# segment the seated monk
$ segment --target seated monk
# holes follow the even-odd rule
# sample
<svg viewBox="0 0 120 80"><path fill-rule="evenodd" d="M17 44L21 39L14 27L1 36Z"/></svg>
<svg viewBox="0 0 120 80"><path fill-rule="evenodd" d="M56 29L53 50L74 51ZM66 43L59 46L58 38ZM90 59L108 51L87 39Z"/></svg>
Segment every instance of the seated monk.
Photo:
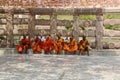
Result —
<svg viewBox="0 0 120 80"><path fill-rule="evenodd" d="M28 54L27 53L28 49L30 46L30 40L26 38L26 36L24 34L22 41L21 39L21 43L23 48L24 53Z"/></svg>
<svg viewBox="0 0 120 80"><path fill-rule="evenodd" d="M75 54L78 49L78 47L76 39L75 39L72 37L71 37L69 42L68 45L69 47L68 52L73 53Z"/></svg>
<svg viewBox="0 0 120 80"><path fill-rule="evenodd" d="M38 34L34 40L33 47L33 53L37 53L35 52L40 53L41 53L42 49L41 47L42 45L41 39L38 37Z"/></svg>
<svg viewBox="0 0 120 80"><path fill-rule="evenodd" d="M65 50L65 54L68 52L69 48L68 44L70 37L65 37L63 47L64 52Z"/></svg>
<svg viewBox="0 0 120 80"><path fill-rule="evenodd" d="M58 38L54 45L55 52L56 54L60 54L62 52L63 48L63 44L64 40L59 36L57 36Z"/></svg>
<svg viewBox="0 0 120 80"><path fill-rule="evenodd" d="M17 47L18 52L20 53L25 52L23 53L27 53L27 51L30 46L30 40L28 38L27 39L25 35L23 35L23 38L19 43Z"/></svg>
<svg viewBox="0 0 120 80"><path fill-rule="evenodd" d="M50 35L48 36L47 36L46 40L44 42L43 47L45 54L46 54L50 53L51 55L51 52L54 48L54 41L51 37Z"/></svg>
<svg viewBox="0 0 120 80"><path fill-rule="evenodd" d="M83 36L83 38L79 43L79 52L80 54L84 54L85 51L87 51L87 55L89 56L89 52L90 48L88 40L87 41L86 36Z"/></svg>

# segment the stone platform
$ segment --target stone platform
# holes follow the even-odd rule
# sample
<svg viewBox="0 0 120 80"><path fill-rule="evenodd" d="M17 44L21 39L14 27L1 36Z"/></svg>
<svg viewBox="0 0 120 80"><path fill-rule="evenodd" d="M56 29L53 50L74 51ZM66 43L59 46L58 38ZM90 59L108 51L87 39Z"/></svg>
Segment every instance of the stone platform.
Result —
<svg viewBox="0 0 120 80"><path fill-rule="evenodd" d="M53 55L35 54L26 54L28 55L22 54L15 54L7 53L9 54L4 54L0 55L0 80L119 80L120 78L120 57L118 56L87 56L69 55Z"/></svg>
<svg viewBox="0 0 120 80"><path fill-rule="evenodd" d="M120 56L120 49L108 49L98 50L92 49L94 50L91 50L89 54L92 56ZM16 48L0 48L0 55L4 55L5 53L5 55L10 54L14 54L12 55L17 54L17 52ZM29 54L33 54L31 49L29 50L28 51ZM63 53L62 55L64 55L64 50ZM43 51L42 51L43 53L45 52ZM77 53L78 53L78 52L77 51ZM53 52L53 54L54 54L54 53Z"/></svg>

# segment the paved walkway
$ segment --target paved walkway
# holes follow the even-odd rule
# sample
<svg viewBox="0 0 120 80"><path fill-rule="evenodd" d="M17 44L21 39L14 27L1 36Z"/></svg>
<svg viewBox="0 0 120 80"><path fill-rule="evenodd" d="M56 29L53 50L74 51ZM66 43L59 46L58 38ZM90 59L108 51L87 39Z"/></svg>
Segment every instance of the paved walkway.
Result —
<svg viewBox="0 0 120 80"><path fill-rule="evenodd" d="M24 55L12 54L9 54L5 55L1 55L0 58L0 80L120 80L120 57L106 56L89 56L66 55L58 55L60 56L54 55L46 55L34 54Z"/></svg>

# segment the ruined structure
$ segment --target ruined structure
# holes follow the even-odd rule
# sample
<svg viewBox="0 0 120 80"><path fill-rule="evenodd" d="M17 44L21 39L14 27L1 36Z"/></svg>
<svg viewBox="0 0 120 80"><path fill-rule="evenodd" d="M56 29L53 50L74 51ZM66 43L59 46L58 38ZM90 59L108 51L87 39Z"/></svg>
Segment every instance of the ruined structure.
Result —
<svg viewBox="0 0 120 80"><path fill-rule="evenodd" d="M25 24L29 26L28 27L27 32L30 37L32 37L37 34L38 34L37 30L35 28L36 25L49 25L50 27L50 31L49 31L51 35L54 35L54 31L56 32L60 31L57 28L57 26L73 26L72 33L77 40L78 40L78 37L83 35L84 34L80 34L79 26L83 26L86 27L86 26L84 26L87 22L87 28L88 27L91 26L95 26L95 30L96 29L93 35L89 35L87 36L91 36L95 37L96 47L96 49L102 49L103 47L102 43L103 33L103 26L105 25L109 25L107 22L108 21L114 23L110 25L114 25L120 25L119 20L120 19L105 20L103 18L103 14L120 14L120 9L118 8L104 9L106 8L0 8L0 14L5 14L5 17L2 17L0 20L0 24L2 25L6 25L6 30L7 30L5 34L7 35L7 43L8 47L12 47L13 45L13 36L16 34L13 34L14 26L15 25L21 24ZM96 20L91 21L79 20L78 16L83 15L96 15ZM69 21L70 20L57 20L57 15L73 15L73 20ZM50 20L45 20L37 19L36 20L35 15L48 15L50 16ZM14 14L15 16L16 14L27 15L29 15L28 18L14 18ZM63 34L64 36L66 35L64 34ZM115 21L117 20L117 22ZM20 35L19 33L18 35Z"/></svg>

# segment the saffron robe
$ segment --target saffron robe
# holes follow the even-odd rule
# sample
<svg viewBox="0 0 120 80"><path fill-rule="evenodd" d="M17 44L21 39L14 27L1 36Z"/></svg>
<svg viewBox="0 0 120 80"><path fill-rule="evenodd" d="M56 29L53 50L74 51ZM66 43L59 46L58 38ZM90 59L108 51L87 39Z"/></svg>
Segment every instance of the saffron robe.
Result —
<svg viewBox="0 0 120 80"><path fill-rule="evenodd" d="M79 49L81 53L85 52L86 47L87 49L90 50L91 50L90 46L89 45L87 38L86 40L81 40L79 43Z"/></svg>
<svg viewBox="0 0 120 80"><path fill-rule="evenodd" d="M34 54L36 52L41 53L42 49L41 46L42 48L42 44L41 39L37 38L34 40L33 49Z"/></svg>
<svg viewBox="0 0 120 80"><path fill-rule="evenodd" d="M52 38L48 38L50 39L47 39L44 41L43 48L45 52L52 51L54 48L54 40Z"/></svg>
<svg viewBox="0 0 120 80"><path fill-rule="evenodd" d="M63 49L63 44L64 40L61 38L59 39L58 39L54 45L54 47L56 54L60 54Z"/></svg>
<svg viewBox="0 0 120 80"><path fill-rule="evenodd" d="M22 45L18 44L17 46L17 50L20 54L21 53L23 52L23 48Z"/></svg>
<svg viewBox="0 0 120 80"><path fill-rule="evenodd" d="M31 44L29 39L27 38L21 40L23 49L26 54L27 52L27 50L31 47L30 44Z"/></svg>
<svg viewBox="0 0 120 80"><path fill-rule="evenodd" d="M78 47L76 39L71 39L73 40L69 41L68 45L69 45L68 51L71 52L79 50L78 49Z"/></svg>

